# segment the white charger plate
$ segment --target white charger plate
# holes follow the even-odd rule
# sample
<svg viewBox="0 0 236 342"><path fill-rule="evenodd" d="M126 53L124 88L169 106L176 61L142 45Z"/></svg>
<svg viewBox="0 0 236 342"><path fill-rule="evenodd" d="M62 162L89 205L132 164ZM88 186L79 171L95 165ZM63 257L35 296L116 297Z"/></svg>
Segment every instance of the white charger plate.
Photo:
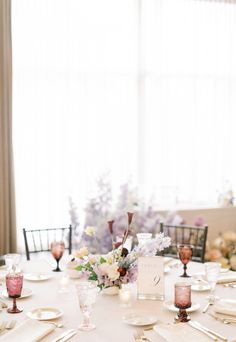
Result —
<svg viewBox="0 0 236 342"><path fill-rule="evenodd" d="M40 308L36 308L26 313L27 316L32 319L43 320L49 320L58 318L62 316L63 315L63 311L57 308L53 307L38 307Z"/></svg>
<svg viewBox="0 0 236 342"><path fill-rule="evenodd" d="M32 290L27 288L23 288L21 294L21 295L18 299L26 298L27 297L31 296L33 292ZM8 289L4 289L1 294L6 298L9 298L7 290Z"/></svg>
<svg viewBox="0 0 236 342"><path fill-rule="evenodd" d="M29 280L27 281L32 281L36 282L48 280L48 279L52 278L52 275L50 274L34 273L27 273L25 274L24 275L24 279Z"/></svg>
<svg viewBox="0 0 236 342"><path fill-rule="evenodd" d="M149 314L143 313L131 313L122 317L123 322L134 326L144 326L154 324L158 320L157 316Z"/></svg>
<svg viewBox="0 0 236 342"><path fill-rule="evenodd" d="M168 309L168 310L173 312L177 312L180 310L174 305L173 301L169 300L171 301L167 301L163 303L164 307ZM200 304L198 303L192 302L192 306L189 308L185 310L188 312L192 312L198 310L200 308Z"/></svg>

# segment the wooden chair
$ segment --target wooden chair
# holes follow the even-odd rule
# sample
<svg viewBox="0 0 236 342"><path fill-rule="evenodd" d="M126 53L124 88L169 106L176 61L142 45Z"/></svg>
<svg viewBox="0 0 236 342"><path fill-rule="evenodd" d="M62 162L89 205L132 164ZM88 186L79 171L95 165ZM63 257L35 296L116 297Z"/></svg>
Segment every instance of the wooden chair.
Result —
<svg viewBox="0 0 236 342"><path fill-rule="evenodd" d="M50 246L51 242L55 241L64 241L65 245L65 250L66 248L71 255L72 247L72 226L64 228L59 228L37 229L27 230L23 227L23 233L27 260L30 260L30 253L50 252Z"/></svg>
<svg viewBox="0 0 236 342"><path fill-rule="evenodd" d="M167 236L171 237L171 247L164 249L164 255L173 257L178 258L177 244L189 244L193 245L193 253L192 260L199 262L204 262L207 234L208 230L208 226L206 225L202 227L183 225L175 225L165 224L161 222L160 225L160 232L163 232Z"/></svg>

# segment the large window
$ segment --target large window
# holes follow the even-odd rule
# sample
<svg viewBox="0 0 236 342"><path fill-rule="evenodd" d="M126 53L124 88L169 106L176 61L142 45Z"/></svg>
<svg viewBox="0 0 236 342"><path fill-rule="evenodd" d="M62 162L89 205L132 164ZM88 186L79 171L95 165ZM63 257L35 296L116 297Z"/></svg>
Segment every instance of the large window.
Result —
<svg viewBox="0 0 236 342"><path fill-rule="evenodd" d="M185 0L12 0L14 83L14 136L18 226L63 225L69 222L68 198L72 197L79 209L83 209L87 197L91 195L96 177L109 170L113 189L129 179L138 187L139 193L147 199L154 193L157 205L169 207L180 203L213 205L227 180L236 191L236 162L234 156L236 114L236 4L224 2Z"/></svg>

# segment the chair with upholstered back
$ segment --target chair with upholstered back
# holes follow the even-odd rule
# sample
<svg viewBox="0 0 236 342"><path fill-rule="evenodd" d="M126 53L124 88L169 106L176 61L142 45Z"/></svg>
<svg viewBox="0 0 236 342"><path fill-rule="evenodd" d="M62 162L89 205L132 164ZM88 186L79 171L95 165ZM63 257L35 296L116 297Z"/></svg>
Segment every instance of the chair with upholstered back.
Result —
<svg viewBox="0 0 236 342"><path fill-rule="evenodd" d="M65 245L65 250L66 248L71 255L72 247L72 226L70 225L69 227L61 228L34 229L29 230L23 229L23 233L25 245L26 256L27 260L30 260L30 253L50 252L50 248L51 242L56 241L64 241Z"/></svg>
<svg viewBox="0 0 236 342"><path fill-rule="evenodd" d="M160 224L160 232L163 232L167 236L171 237L171 247L164 249L164 255L173 257L178 258L177 244L191 244L193 247L193 253L192 260L199 262L204 262L207 234L208 230L208 226L206 225L202 227L185 225L178 225L164 224L162 221Z"/></svg>

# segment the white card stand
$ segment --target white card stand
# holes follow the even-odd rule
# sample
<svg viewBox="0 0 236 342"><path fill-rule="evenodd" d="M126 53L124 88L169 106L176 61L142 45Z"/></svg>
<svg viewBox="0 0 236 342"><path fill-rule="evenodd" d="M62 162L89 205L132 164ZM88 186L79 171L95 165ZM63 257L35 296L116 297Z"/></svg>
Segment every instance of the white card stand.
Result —
<svg viewBox="0 0 236 342"><path fill-rule="evenodd" d="M157 256L152 257L138 257L138 266L137 289L137 299L154 300L164 300L164 261L163 257Z"/></svg>

